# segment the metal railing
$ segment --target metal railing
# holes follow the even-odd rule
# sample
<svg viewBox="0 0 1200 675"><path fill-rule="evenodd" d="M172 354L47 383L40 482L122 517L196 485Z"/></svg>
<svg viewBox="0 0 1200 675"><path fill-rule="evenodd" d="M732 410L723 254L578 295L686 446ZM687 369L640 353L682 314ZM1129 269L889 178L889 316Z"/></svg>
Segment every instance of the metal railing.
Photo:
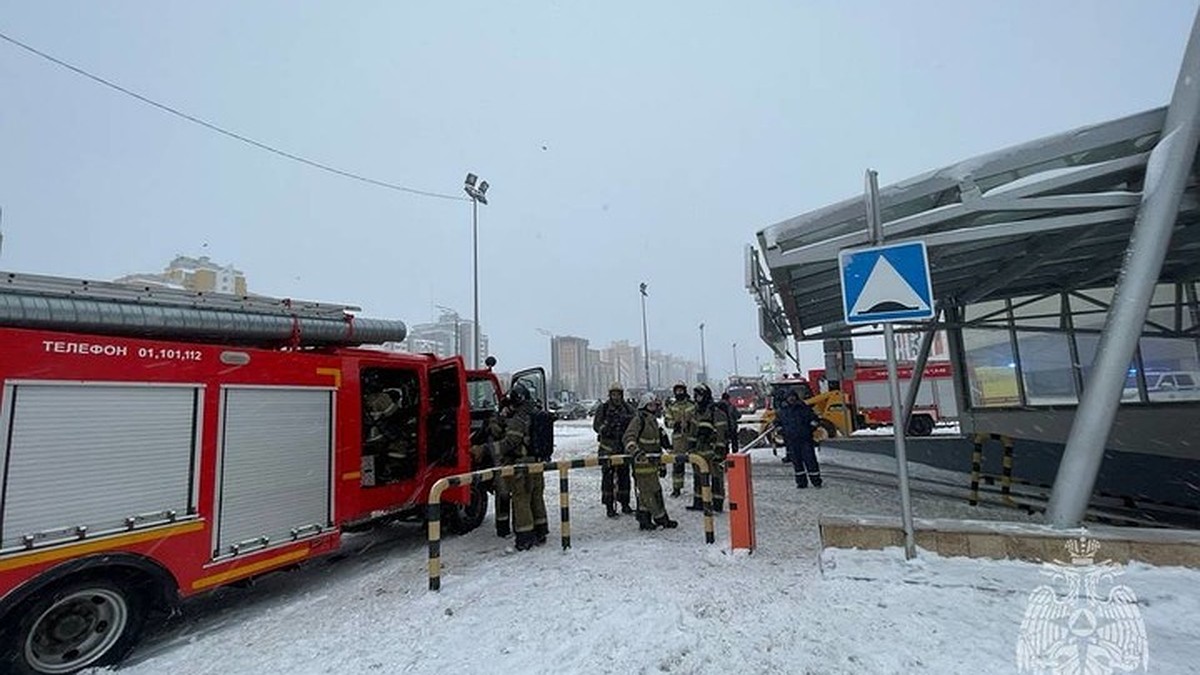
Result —
<svg viewBox="0 0 1200 675"><path fill-rule="evenodd" d="M630 455L590 456L582 458L535 463L524 463L474 471L441 478L431 487L426 508L429 555L429 590L440 590L441 495L447 488L479 484L490 479L511 477L516 475L537 474L557 470L559 477L560 527L562 547L565 551L571 547L569 471L573 469L628 465L634 464ZM715 543L710 469L708 460L697 454L687 454L687 458L700 476L704 521L705 544ZM672 453L646 455L652 462L661 465L671 465L679 455Z"/></svg>

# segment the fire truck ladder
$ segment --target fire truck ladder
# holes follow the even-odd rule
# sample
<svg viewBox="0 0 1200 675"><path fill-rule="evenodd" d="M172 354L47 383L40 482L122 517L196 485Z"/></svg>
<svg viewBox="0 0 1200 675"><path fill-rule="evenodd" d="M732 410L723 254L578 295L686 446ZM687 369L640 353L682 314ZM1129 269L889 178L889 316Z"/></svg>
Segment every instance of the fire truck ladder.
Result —
<svg viewBox="0 0 1200 675"><path fill-rule="evenodd" d="M249 295L198 292L162 287L0 272L0 325L6 326L158 338L179 338L240 344L310 346L352 345L404 340L407 331L403 321L360 318L353 314L359 307Z"/></svg>

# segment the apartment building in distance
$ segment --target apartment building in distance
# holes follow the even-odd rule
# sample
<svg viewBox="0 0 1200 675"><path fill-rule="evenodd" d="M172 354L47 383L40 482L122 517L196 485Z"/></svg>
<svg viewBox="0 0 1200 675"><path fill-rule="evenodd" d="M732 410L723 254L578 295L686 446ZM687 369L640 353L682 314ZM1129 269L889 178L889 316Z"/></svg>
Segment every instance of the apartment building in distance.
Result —
<svg viewBox="0 0 1200 675"><path fill-rule="evenodd" d="M174 258L161 273L137 273L123 276L115 280L116 283L139 285L157 286L201 292L214 292L241 295L248 294L247 283L244 273L231 265L219 265L206 256L194 257L179 255Z"/></svg>

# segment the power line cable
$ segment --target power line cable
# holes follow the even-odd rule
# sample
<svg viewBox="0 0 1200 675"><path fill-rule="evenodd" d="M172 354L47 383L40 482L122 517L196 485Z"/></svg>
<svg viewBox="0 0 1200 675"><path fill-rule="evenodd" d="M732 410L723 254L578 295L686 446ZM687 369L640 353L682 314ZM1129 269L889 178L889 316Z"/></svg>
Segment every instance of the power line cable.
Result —
<svg viewBox="0 0 1200 675"><path fill-rule="evenodd" d="M324 171L379 187L422 196L457 201L470 201L464 197L412 188L372 178L338 168L288 152L221 127L217 125L154 100L57 58L0 32L0 38L16 46L73 72L149 105L215 132L277 155Z"/></svg>

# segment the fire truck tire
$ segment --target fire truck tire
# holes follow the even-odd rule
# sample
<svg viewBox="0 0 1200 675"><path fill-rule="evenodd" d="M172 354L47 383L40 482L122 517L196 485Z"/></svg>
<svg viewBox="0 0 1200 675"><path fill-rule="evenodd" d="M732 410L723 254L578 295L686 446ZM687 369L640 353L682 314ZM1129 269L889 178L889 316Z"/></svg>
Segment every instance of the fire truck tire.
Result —
<svg viewBox="0 0 1200 675"><path fill-rule="evenodd" d="M83 668L116 663L132 649L144 626L147 609L147 597L137 585L96 578L77 578L64 581L44 591L21 607L15 615L17 620L4 637L4 653L0 660L3 671L24 675L50 675L74 673Z"/></svg>
<svg viewBox="0 0 1200 675"><path fill-rule="evenodd" d="M443 505L443 526L450 532L454 534L465 534L479 527L485 519L488 509L489 496L484 486L476 484L471 486L471 498L469 503L464 505L450 503Z"/></svg>
<svg viewBox="0 0 1200 675"><path fill-rule="evenodd" d="M915 415L909 420L909 425L908 434L914 436L930 436L935 426L934 420L928 415L921 414Z"/></svg>

